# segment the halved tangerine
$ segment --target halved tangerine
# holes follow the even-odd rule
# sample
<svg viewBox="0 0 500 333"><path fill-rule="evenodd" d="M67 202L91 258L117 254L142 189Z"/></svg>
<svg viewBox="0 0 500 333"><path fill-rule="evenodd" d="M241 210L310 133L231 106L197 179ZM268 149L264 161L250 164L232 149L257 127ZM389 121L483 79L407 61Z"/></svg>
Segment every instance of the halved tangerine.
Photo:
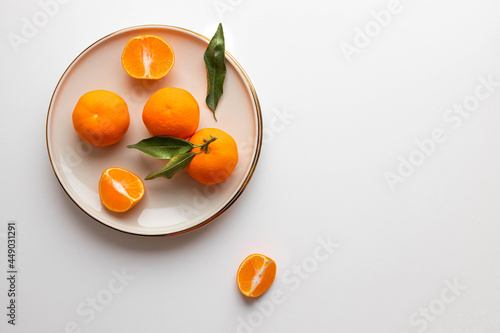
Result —
<svg viewBox="0 0 500 333"><path fill-rule="evenodd" d="M268 290L274 281L276 274L276 263L270 258L261 254L251 254L240 264L236 278L239 290L246 296L251 297L258 297Z"/></svg>
<svg viewBox="0 0 500 333"><path fill-rule="evenodd" d="M127 43L121 57L122 66L129 75L135 78L142 79L159 79L165 76L173 67L175 60L174 52L171 46L163 38L152 35L141 35L131 38Z"/></svg>
<svg viewBox="0 0 500 333"><path fill-rule="evenodd" d="M145 192L145 188L143 182L138 176L131 172L121 168L113 167L107 169L103 172L99 181L99 194L102 202L105 207L114 212L126 212L136 205L142 198Z"/></svg>

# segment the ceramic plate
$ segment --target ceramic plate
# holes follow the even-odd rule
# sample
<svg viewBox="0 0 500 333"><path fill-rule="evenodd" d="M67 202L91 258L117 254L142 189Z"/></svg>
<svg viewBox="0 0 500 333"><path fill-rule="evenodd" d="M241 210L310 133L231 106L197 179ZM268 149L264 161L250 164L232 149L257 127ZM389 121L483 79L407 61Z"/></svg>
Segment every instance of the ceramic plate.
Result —
<svg viewBox="0 0 500 333"><path fill-rule="evenodd" d="M55 174L66 193L83 211L96 220L114 229L133 234L153 236L178 234L195 229L213 220L225 211L240 195L250 180L258 160L262 139L262 118L256 93L247 75L234 58L226 52L227 73L223 95L217 108L217 122L213 117L211 110L206 105L205 100L207 89L205 64L203 58L209 39L191 31L176 27L155 25L128 28L111 34L92 44L73 61L61 78L53 94L48 112L46 130L48 153ZM234 138L238 145L239 159L238 164L232 176L218 185L206 186L196 182L183 170L169 180L162 178L145 181L146 192L144 198L127 213L112 213L101 204L98 192L98 184L102 171L109 167L122 167L135 173L143 179L150 172L162 168L165 163L138 151L125 147L150 136L142 121L142 109L148 98L158 89L169 86L187 89L198 101L201 115L199 128L214 127L224 130ZM128 103L131 120L129 130L121 141L111 146L99 148L86 143L79 138L72 125L72 112L79 98L86 92L99 89L109 90L118 94ZM132 79L122 68L120 59L124 46L131 37L145 34L159 35L169 42L175 53L175 65L166 77L156 81Z"/></svg>

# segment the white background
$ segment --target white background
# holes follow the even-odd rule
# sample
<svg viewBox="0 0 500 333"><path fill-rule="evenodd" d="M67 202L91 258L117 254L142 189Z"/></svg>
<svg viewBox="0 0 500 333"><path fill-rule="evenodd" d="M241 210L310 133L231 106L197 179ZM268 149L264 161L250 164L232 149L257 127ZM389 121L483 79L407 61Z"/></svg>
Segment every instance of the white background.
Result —
<svg viewBox="0 0 500 333"><path fill-rule="evenodd" d="M402 0L397 14L365 45L347 60L341 49L342 43L354 45L358 29L377 26L371 13L387 8L389 0L324 1L262 0L175 1L171 0L116 1L74 0L60 5L35 34L23 38L23 25L45 15L39 1L2 1L0 16L1 109L0 116L1 167L0 216L0 332L336 332L340 333L437 332L499 332L500 320L500 85L456 128L442 117L456 104L472 100L481 77L500 83L500 3L496 0ZM45 119L52 92L66 67L85 47L115 30L141 24L166 24L187 28L211 37L220 21L224 26L227 50L241 63L255 86L263 108L265 142L257 169L246 191L228 211L212 223L186 235L163 238L136 237L111 230L88 217L64 193L51 169L45 145ZM254 301L247 300L239 293L234 279L238 265L248 254L265 253L278 263L278 275L270 291ZM8 220L17 220L19 264L17 326L7 325L6 230ZM397 173L401 158L417 157L415 140L426 140L440 127L445 138L392 192L384 173ZM104 297L116 271L135 277L94 316L78 314L77 309L96 296ZM315 254L322 238L340 245L321 262ZM10 40L14 34L26 40L16 47ZM462 290L451 290L448 284L458 284ZM283 123L277 115L292 115Z"/></svg>

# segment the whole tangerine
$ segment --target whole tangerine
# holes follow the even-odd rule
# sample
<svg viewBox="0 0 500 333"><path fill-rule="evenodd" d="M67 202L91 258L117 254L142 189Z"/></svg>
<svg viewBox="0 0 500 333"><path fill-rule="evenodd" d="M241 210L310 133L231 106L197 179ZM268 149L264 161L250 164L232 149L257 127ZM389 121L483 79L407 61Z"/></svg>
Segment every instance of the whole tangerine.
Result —
<svg viewBox="0 0 500 333"><path fill-rule="evenodd" d="M199 106L195 98L186 90L180 88L170 87L166 87L157 91L149 98L144 107L142 115L143 121L147 129L152 136L168 136L185 139L193 135L198 128L200 117L200 111Z"/></svg>
<svg viewBox="0 0 500 333"><path fill-rule="evenodd" d="M201 145L211 140L206 149L200 152L202 148L193 148L192 152L197 153L186 168L189 175L201 184L212 185L219 183L230 177L236 167L238 160L238 154L237 145L234 139L228 134L220 129L212 128L204 128L194 134L189 141L195 145Z"/></svg>
<svg viewBox="0 0 500 333"><path fill-rule="evenodd" d="M86 93L79 99L72 113L72 118L74 129L83 140L95 146L101 147L111 145L120 141L128 130L130 119L128 108L126 102L118 94L105 90L95 90Z"/></svg>

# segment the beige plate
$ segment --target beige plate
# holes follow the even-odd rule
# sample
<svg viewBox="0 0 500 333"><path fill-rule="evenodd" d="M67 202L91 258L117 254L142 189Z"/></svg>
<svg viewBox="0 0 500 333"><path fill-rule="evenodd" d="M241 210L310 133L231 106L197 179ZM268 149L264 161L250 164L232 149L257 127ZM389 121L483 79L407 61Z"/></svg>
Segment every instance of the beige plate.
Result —
<svg viewBox="0 0 500 333"><path fill-rule="evenodd" d="M225 211L240 195L248 183L257 164L262 142L262 118L257 95L247 75L234 58L226 52L226 62L227 72L223 95L217 109L217 123L205 102L207 86L203 55L209 39L194 32L177 27L152 25L127 28L111 34L92 44L73 61L61 78L54 92L48 111L46 130L48 153L55 174L66 193L87 214L98 221L117 230L138 235L157 236L183 233L197 228L213 220ZM146 193L142 201L127 213L112 213L101 204L98 192L98 182L102 172L109 167L121 167L131 171L143 178L150 172L162 168L166 162L157 160L136 150L127 149L126 145L132 144L150 136L142 121L142 109L148 98L160 88L169 86L184 88L193 94L200 106L201 117L200 128L217 127L232 135L238 144L239 162L232 176L221 184L209 186L199 184L182 171L169 180L163 178L145 181ZM76 102L87 91L102 89L113 91L123 97L128 105L131 117L131 123L128 132L118 144L103 148L94 147L82 141L73 129L71 115ZM124 46L131 37L145 34L162 36L172 47L175 53L175 66L165 78L155 81L132 79L122 68L120 59Z"/></svg>

